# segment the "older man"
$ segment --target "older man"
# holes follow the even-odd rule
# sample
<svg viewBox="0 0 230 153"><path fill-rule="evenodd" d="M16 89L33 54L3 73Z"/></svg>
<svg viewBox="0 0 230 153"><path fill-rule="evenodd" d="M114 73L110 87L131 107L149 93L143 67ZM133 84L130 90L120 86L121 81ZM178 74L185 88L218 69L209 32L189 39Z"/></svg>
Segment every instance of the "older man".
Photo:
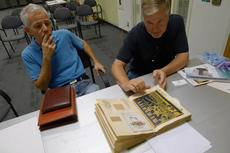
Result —
<svg viewBox="0 0 230 153"><path fill-rule="evenodd" d="M52 31L52 25L50 20L45 9L39 5L33 4L28 4L21 12L21 19L25 26L24 27L25 31L33 37L31 44L26 47L22 53L22 58L28 72L36 87L45 92L49 88L55 88L69 84L73 82L75 83L71 84L75 89L76 95L82 95L98 90L99 86L91 82L86 74L81 60L77 52L84 50L90 57L94 63L94 67L96 71L101 70L105 72L104 66L98 61L89 45L86 42L67 30L62 30Z"/></svg>
<svg viewBox="0 0 230 153"><path fill-rule="evenodd" d="M135 26L128 34L112 66L112 72L119 85L126 91L141 92L146 89L151 87L145 84L145 82L137 77L149 73L153 73L153 78L158 81L159 85L164 88L166 84L166 77L182 68L187 64L189 56L187 39L185 31L184 23L182 17L178 15L170 15L170 7L169 0L142 0L142 9L144 18L144 22L142 22ZM130 61L130 66L126 75L125 67Z"/></svg>

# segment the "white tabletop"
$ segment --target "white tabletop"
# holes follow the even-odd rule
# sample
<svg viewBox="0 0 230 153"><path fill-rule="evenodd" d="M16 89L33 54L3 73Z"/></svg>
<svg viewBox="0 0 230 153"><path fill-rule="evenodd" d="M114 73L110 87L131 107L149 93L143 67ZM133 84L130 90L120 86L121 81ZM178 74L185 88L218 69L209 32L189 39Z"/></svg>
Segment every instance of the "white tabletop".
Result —
<svg viewBox="0 0 230 153"><path fill-rule="evenodd" d="M183 78L177 74L174 74L167 79L167 84L166 91L172 96L178 98L182 105L192 113L192 120L188 122L205 137L211 142L212 148L207 151L209 153L224 153L229 152L230 148L229 141L230 143L230 132L228 132L230 125L230 94L225 93L205 85L197 87L193 87L192 85L188 84L181 86L174 86L171 82ZM97 98L118 98L127 97L117 84L108 88L77 98L76 99L79 122L41 132L42 137L46 153L64 153L68 152L83 153L110 153L111 151L94 114L95 104ZM34 116L38 116L38 111L27 114L17 118L0 123L0 129L5 128ZM151 73L140 78L145 80L148 85L154 86L154 82Z"/></svg>

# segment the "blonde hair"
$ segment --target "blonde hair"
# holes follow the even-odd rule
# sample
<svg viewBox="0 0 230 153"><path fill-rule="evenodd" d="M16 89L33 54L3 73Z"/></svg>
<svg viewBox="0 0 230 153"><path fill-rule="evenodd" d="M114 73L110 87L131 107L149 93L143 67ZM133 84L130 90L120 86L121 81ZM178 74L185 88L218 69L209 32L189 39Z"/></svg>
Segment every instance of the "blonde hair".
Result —
<svg viewBox="0 0 230 153"><path fill-rule="evenodd" d="M169 0L142 0L142 11L144 16L148 16L153 14L157 12L159 9L159 8L163 7L166 8L168 15L170 11L170 4Z"/></svg>
<svg viewBox="0 0 230 153"><path fill-rule="evenodd" d="M47 11L41 6L40 5L29 3L31 4L29 4L23 8L20 14L21 21L22 21L25 26L29 26L30 22L29 24L29 19L28 17L29 13L30 13L34 11L42 11L48 15Z"/></svg>

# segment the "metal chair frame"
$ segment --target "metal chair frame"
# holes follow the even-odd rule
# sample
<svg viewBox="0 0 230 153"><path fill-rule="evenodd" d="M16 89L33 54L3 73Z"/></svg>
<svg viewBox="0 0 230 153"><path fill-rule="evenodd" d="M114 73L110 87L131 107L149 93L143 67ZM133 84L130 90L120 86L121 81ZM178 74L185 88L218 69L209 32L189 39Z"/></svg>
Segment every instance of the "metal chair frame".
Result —
<svg viewBox="0 0 230 153"><path fill-rule="evenodd" d="M11 57L5 44L5 42L8 42L10 46L14 53L15 51L11 43L13 41L24 39L26 39L27 44L31 43L30 42L30 40L27 34L22 27L22 23L19 17L17 16L13 16L9 15L11 16L6 16L2 19L1 24L2 28L0 28L0 32L1 30L4 34L4 36L3 38L0 33L0 39L7 53L9 58L11 58ZM12 30L13 32L15 37L10 37L8 36L6 31L9 31L7 30ZM19 37L17 39L17 36L19 36L19 32L21 29L23 34Z"/></svg>
<svg viewBox="0 0 230 153"><path fill-rule="evenodd" d="M91 77L94 83L95 83L95 79L93 69L94 68L89 56L85 53L85 51L80 50L79 52L78 50L78 55L80 56L82 63L85 69L88 68L90 69ZM109 83L107 75L105 74L101 71L99 71L99 75L101 79L102 80L105 87L109 87L110 85L110 83Z"/></svg>
<svg viewBox="0 0 230 153"><path fill-rule="evenodd" d="M84 3L84 4L88 5L93 8L95 7L96 9L96 11L93 11L94 15L97 15L95 16L101 18L101 20L103 20L103 16L102 9L101 5L99 4L94 0L85 0Z"/></svg>
<svg viewBox="0 0 230 153"><path fill-rule="evenodd" d="M6 101L9 105L16 117L18 117L19 116L16 110L12 104L11 102L11 98L5 93L7 92L4 92L4 91L0 89L0 94Z"/></svg>
<svg viewBox="0 0 230 153"><path fill-rule="evenodd" d="M72 14L70 10L67 8L63 7L61 8L57 8L54 12L53 16L55 25L55 29L60 29L60 27L64 29L67 29L75 33L76 35L77 33L77 24L75 22L75 18ZM63 24L60 24L61 23Z"/></svg>
<svg viewBox="0 0 230 153"><path fill-rule="evenodd" d="M88 5L82 5L78 7L77 7L76 11L76 15L77 23L79 28L78 29L80 37L83 39L82 27L85 26L83 27L87 27L94 26L95 28L95 32L97 35L97 27L96 27L98 24L98 34L100 39L101 37L100 22L96 20L90 21L88 21L88 17L91 15L93 15L93 11L91 7Z"/></svg>

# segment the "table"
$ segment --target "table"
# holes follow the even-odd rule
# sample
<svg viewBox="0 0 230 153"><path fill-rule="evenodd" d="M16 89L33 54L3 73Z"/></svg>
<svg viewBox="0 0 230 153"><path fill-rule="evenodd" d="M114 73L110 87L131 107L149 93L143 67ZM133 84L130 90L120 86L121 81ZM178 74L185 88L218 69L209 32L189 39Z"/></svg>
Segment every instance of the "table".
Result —
<svg viewBox="0 0 230 153"><path fill-rule="evenodd" d="M172 81L178 80L183 78L178 74L174 74L167 78L167 82L166 91L172 96L177 98L185 108L187 108L192 114L192 120L188 122L205 137L211 142L212 148L207 151L207 153L224 153L229 152L230 148L229 141L230 143L230 132L228 132L230 125L230 94L225 93L206 85L195 87L189 84L177 87L172 84ZM77 152L86 153L112 153L94 114L94 107L97 98L118 98L127 97L125 93L120 88L117 84L113 86L109 87L87 95L76 98L79 121L75 123L60 127L41 132L42 137L46 153L72 152L79 153ZM17 118L0 123L0 129L2 129L25 120L34 116L38 116L39 110L19 117ZM147 84L153 86L154 82L151 74L140 77L145 80ZM55 144L59 142L55 141L57 137L62 138L61 146Z"/></svg>

